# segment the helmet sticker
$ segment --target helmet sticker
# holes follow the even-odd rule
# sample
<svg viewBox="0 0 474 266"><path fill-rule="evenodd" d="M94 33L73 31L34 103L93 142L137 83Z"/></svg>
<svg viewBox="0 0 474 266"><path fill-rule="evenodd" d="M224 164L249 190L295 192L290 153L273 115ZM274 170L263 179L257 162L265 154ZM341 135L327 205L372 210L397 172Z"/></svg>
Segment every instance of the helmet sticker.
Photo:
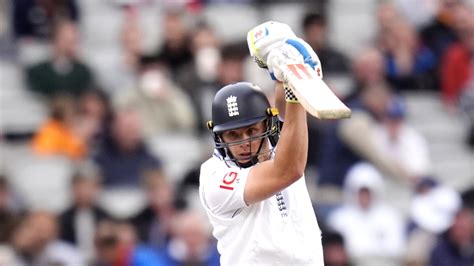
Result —
<svg viewBox="0 0 474 266"><path fill-rule="evenodd" d="M253 89L258 91L262 91L262 89L258 86L252 83L247 84Z"/></svg>
<svg viewBox="0 0 474 266"><path fill-rule="evenodd" d="M225 100L227 101L228 113L229 117L231 117L239 115L239 111L238 107L237 98L236 96L231 95Z"/></svg>

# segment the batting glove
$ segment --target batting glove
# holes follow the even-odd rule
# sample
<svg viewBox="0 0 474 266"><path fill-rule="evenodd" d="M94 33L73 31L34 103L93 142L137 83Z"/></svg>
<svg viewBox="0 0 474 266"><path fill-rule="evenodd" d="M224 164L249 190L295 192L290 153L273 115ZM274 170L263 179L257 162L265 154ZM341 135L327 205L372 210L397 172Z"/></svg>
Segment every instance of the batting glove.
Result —
<svg viewBox="0 0 474 266"><path fill-rule="evenodd" d="M320 60L309 44L296 36L288 25L281 23L269 21L256 27L249 32L247 36L247 42L249 47L250 53L254 58L258 66L263 68L267 68L273 80L278 80L285 83L287 80L283 72L283 66L293 63L306 63L316 70L320 78L322 78L322 72Z"/></svg>
<svg viewBox="0 0 474 266"><path fill-rule="evenodd" d="M296 36L288 25L282 23L271 21L269 21L264 23L257 26L248 32L247 37L247 42L251 55L255 60L259 67L267 68L267 57L270 51L280 46L284 43L286 39L291 38L296 38Z"/></svg>

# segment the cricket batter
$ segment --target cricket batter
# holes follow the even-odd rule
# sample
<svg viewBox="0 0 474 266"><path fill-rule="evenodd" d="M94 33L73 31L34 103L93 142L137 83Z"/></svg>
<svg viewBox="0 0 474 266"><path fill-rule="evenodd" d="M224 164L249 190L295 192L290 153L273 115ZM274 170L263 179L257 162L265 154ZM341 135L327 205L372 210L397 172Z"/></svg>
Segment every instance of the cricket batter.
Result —
<svg viewBox="0 0 474 266"><path fill-rule="evenodd" d="M215 142L215 151L213 156L202 164L200 178L200 198L213 227L213 234L218 241L218 250L221 255L221 265L323 265L321 234L312 206L304 178L308 149L308 140L306 112L290 89L284 86L285 78L284 73L278 73L277 60L264 65L277 79L275 105L285 112L280 114L276 108L272 108L264 93L256 86L250 83L244 82L227 85L216 93L212 106L212 121L207 122ZM256 33L254 28L249 34L256 34L255 39L266 37L265 48L272 45L272 33L276 34L275 43L281 41L281 36L293 34L286 24L272 24L262 33ZM293 51L300 51L290 45L283 47L270 49L294 49L287 54L289 60L299 62L308 59ZM253 52L264 63L269 51L255 42L248 45L259 48ZM281 119L284 123L280 133ZM299 48L307 45L302 42ZM314 51L302 51L307 54Z"/></svg>

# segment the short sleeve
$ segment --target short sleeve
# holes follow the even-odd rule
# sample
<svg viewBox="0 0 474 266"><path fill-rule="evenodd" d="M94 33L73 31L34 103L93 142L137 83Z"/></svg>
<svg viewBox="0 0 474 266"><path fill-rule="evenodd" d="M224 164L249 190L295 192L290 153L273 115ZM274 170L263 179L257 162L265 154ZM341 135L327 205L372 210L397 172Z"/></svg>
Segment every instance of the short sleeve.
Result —
<svg viewBox="0 0 474 266"><path fill-rule="evenodd" d="M219 169L208 176L200 177L206 179L202 192L203 194L204 201L210 211L215 215L230 218L234 217L238 210L247 206L244 200L244 191L246 183L248 177L249 169L229 168L228 167Z"/></svg>

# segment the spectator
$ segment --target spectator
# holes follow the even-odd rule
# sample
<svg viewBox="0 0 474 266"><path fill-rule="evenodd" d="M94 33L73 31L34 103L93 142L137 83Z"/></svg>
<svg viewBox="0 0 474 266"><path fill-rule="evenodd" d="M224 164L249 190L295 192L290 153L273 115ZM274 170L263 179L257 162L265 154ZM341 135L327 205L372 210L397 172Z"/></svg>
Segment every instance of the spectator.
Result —
<svg viewBox="0 0 474 266"><path fill-rule="evenodd" d="M13 265L31 265L33 261L40 251L40 247L41 248L38 244L35 228L30 227L26 225L26 217L22 217L12 232L10 243L13 250L15 254L13 259L14 263Z"/></svg>
<svg viewBox="0 0 474 266"><path fill-rule="evenodd" d="M440 0L436 2L438 2L436 14L433 20L420 30L420 35L423 43L427 45L434 54L437 62L439 63L441 58L444 53L446 48L452 43L457 40L456 34L453 27L455 17L454 12L457 7L463 0Z"/></svg>
<svg viewBox="0 0 474 266"><path fill-rule="evenodd" d="M0 246L6 243L10 238L12 231L16 224L20 219L20 214L12 205L12 194L8 183L6 177L0 175Z"/></svg>
<svg viewBox="0 0 474 266"><path fill-rule="evenodd" d="M470 147L471 151L474 151L474 86L471 87L466 89L463 93L460 98L460 108L467 118L467 121L469 125L467 130L466 139L466 144Z"/></svg>
<svg viewBox="0 0 474 266"><path fill-rule="evenodd" d="M60 229L57 218L55 215L48 213L40 212L32 212L27 218L27 225L35 229L40 246L44 247L38 259L39 265L46 264L51 264L78 265L84 263L84 259L76 248L58 239L58 236Z"/></svg>
<svg viewBox="0 0 474 266"><path fill-rule="evenodd" d="M195 89L210 83L214 82L217 77L218 66L220 59L220 43L212 28L204 22L201 22L196 25L192 32L191 39L191 51L193 55L193 62L185 66L181 72L178 81L185 91L192 96L199 94L199 90Z"/></svg>
<svg viewBox="0 0 474 266"><path fill-rule="evenodd" d="M207 88L216 81L219 69L218 68L221 58L219 41L213 30L207 25L202 23L197 25L192 34L191 39L191 49L193 56L193 61L182 68L182 70L178 78L179 83L191 100L197 120L200 121L198 128L201 132L205 130L202 121L205 121L203 114L206 107L206 99L213 97L206 88Z"/></svg>
<svg viewBox="0 0 474 266"><path fill-rule="evenodd" d="M318 186L317 192L312 198L318 203L315 208L322 218L342 201L342 188L349 168L361 161L369 161L388 176L392 177L403 183L411 180L410 175L399 162L383 154L378 146L376 134L377 125L380 125L392 96L390 89L384 81L383 74L383 60L379 51L369 47L359 54L354 60L354 70L358 83L355 94L348 99L347 104L353 110L351 119L335 121L322 121L320 140L318 140L317 173L316 179Z"/></svg>
<svg viewBox="0 0 474 266"><path fill-rule="evenodd" d="M325 77L337 74L349 74L349 63L344 54L329 45L327 40L328 22L325 14L319 13L307 13L302 20L302 26L304 35L303 39L308 42L317 54L320 60L324 65L324 73Z"/></svg>
<svg viewBox="0 0 474 266"><path fill-rule="evenodd" d="M336 232L326 232L323 236L322 245L323 243L324 259L324 265L329 266L349 266L350 262L349 257L345 249L345 244L342 235Z"/></svg>
<svg viewBox="0 0 474 266"><path fill-rule="evenodd" d="M438 266L459 265L466 266L474 264L474 212L470 207L465 206L456 213L454 221L450 228L445 233L441 235L436 244L435 247L431 253L430 261L429 262L431 266Z"/></svg>
<svg viewBox="0 0 474 266"><path fill-rule="evenodd" d="M143 125L144 135L147 139L162 135L182 133L188 134L195 131L195 119L192 108L192 103L189 97L167 77L166 66L155 58L151 57L144 57L142 60L140 73L138 87L118 96L115 100L117 108L133 108L137 110Z"/></svg>
<svg viewBox="0 0 474 266"><path fill-rule="evenodd" d="M32 145L33 150L38 154L43 155L61 155L71 159L76 160L83 158L87 155L89 142L96 131L98 126L95 122L81 117L78 113L76 102L69 96L58 95L53 98L51 102L51 114L48 120L45 121L33 138Z"/></svg>
<svg viewBox="0 0 474 266"><path fill-rule="evenodd" d="M187 26L185 23L183 15L178 11L173 11L169 10L165 15L163 24L164 36L164 41L158 51L157 56L163 59L165 64L168 65L171 71L171 77L173 81L176 81L183 66L192 62L192 54L190 49L189 34Z"/></svg>
<svg viewBox="0 0 474 266"><path fill-rule="evenodd" d="M360 93L359 98L349 103L353 111L352 119L343 121L340 126L338 134L346 146L349 147L350 151L360 158L369 161L385 173L401 182L406 182L412 179L406 169L398 162L379 153L377 140L375 136L375 127L380 124L382 119L386 112L388 104L393 96L389 88L385 83L378 86L364 88ZM365 137L357 136L359 133Z"/></svg>
<svg viewBox="0 0 474 266"><path fill-rule="evenodd" d="M474 186L471 186L471 187L467 189L461 194L463 205L468 208L474 211Z"/></svg>
<svg viewBox="0 0 474 266"><path fill-rule="evenodd" d="M170 236L170 229L172 221L172 218L175 212L174 203L174 192L173 188L163 175L161 171L153 170L144 173L143 177L144 185L147 197L147 206L139 213L131 219L131 224L133 224L137 230L138 237L141 242L149 244L154 248L163 248L169 240Z"/></svg>
<svg viewBox="0 0 474 266"><path fill-rule="evenodd" d="M53 34L54 23L61 19L69 19L76 22L79 20L79 9L75 0L48 1L30 0L18 0L16 1L12 1L13 9L13 22L12 24L14 33L16 38L36 38L49 40Z"/></svg>
<svg viewBox="0 0 474 266"><path fill-rule="evenodd" d="M117 46L109 47L110 45L104 47L110 58L96 67L101 67L101 84L110 96L114 97L128 91L131 88L135 86L138 74L140 71L140 59L143 53L143 46L147 39L142 30L140 22L140 13L137 7L129 6L131 7L124 8L122 23L120 30L118 44ZM103 52L94 52L100 54Z"/></svg>
<svg viewBox="0 0 474 266"><path fill-rule="evenodd" d="M378 35L380 47L384 53L387 79L397 91L407 90L424 89L437 90L438 85L435 81L436 58L430 49L420 42L416 31L395 9L391 4L384 4L379 7L378 16L380 28Z"/></svg>
<svg viewBox="0 0 474 266"><path fill-rule="evenodd" d="M189 209L199 208L199 210L202 210L199 200L199 182L200 168L200 164L195 166L194 166L187 172L185 174L176 187L177 192L176 194L176 203L178 208Z"/></svg>
<svg viewBox="0 0 474 266"><path fill-rule="evenodd" d="M120 249L118 236L116 235L115 228L115 223L110 220L103 220L98 223L96 228L94 240L95 246L95 253L96 255L94 263L92 265L104 266L113 265L117 265L118 258Z"/></svg>
<svg viewBox="0 0 474 266"><path fill-rule="evenodd" d="M160 253L167 265L199 265L208 266L219 265L220 256L217 250L215 240L211 239L210 228L207 228L204 219L196 213L185 211L178 214L173 218L172 229L173 234L168 244Z"/></svg>
<svg viewBox="0 0 474 266"><path fill-rule="evenodd" d="M72 179L71 185L72 195L72 205L60 215L61 239L77 246L80 250L82 254L87 261L91 261L94 255L94 234L97 224L102 220L108 217L104 210L97 205L97 197L100 192L100 172L96 165L89 161L83 161L78 167Z"/></svg>
<svg viewBox="0 0 474 266"><path fill-rule="evenodd" d="M56 217L51 213L40 211L34 211L26 216L24 220L15 231L13 237L13 245L18 255L18 265L84 265L84 261L77 249L68 243L58 240L59 227Z"/></svg>
<svg viewBox="0 0 474 266"><path fill-rule="evenodd" d="M209 121L211 118L211 105L213 96L219 89L228 84L239 82L244 80L244 59L247 53L247 46L241 43L233 43L222 46L220 49L220 60L217 65L216 69L217 73L216 79L212 82L196 89L192 92L194 104L199 111L197 112L198 116L198 121ZM207 129L204 123L200 123L200 132L207 132Z"/></svg>
<svg viewBox="0 0 474 266"><path fill-rule="evenodd" d="M452 112L456 111L459 101L459 99L463 92L474 88L474 60L472 56L474 52L474 11L465 6L461 6L456 9L455 27L459 41L452 44L447 48L444 55L443 55L440 67L442 86L442 99L448 110Z"/></svg>
<svg viewBox="0 0 474 266"><path fill-rule="evenodd" d="M77 56L78 34L78 28L73 22L66 20L59 20L55 27L53 41L53 53L49 60L28 67L26 74L29 88L34 92L38 93L47 97L51 97L56 94L65 93L77 96L82 92L92 87L94 80L92 72Z"/></svg>
<svg viewBox="0 0 474 266"><path fill-rule="evenodd" d="M121 187L138 188L140 185L140 177L145 170L150 169L161 169L161 164L160 160L149 152L145 144L143 139L141 122L137 111L130 108L120 109L115 111L113 119L111 123L109 132L93 157L100 168L104 178L103 183L106 188Z"/></svg>
<svg viewBox="0 0 474 266"><path fill-rule="evenodd" d="M355 80L355 87L352 91L352 95L349 96L347 100L349 102L362 91L365 87L371 87L383 85L387 83L385 76L386 71L382 52L378 49L373 47L369 47L362 49L360 53L355 56L352 61L352 72L354 76Z"/></svg>
<svg viewBox="0 0 474 266"><path fill-rule="evenodd" d="M246 56L247 52L247 47L242 43L236 42L238 43L232 43L221 47L221 60L217 68L218 69L217 78L215 82L215 86L220 88L227 84L235 83L243 80L244 73L243 65L243 61Z"/></svg>
<svg viewBox="0 0 474 266"><path fill-rule="evenodd" d="M341 188L348 170L351 166L361 160L366 160L371 162L379 168L390 175L405 181L408 177L403 168L395 162L381 154L377 145L375 135L375 131L376 125L381 123L382 118L386 112L387 106L391 98L391 92L389 87L384 83L382 57L379 51L374 49L369 48L360 53L354 60L354 71L358 81L358 88L354 90L357 93L348 100L348 104L352 111L352 117L350 120L334 121L325 122L319 144L320 150L317 163L318 167L318 184L333 186Z"/></svg>
<svg viewBox="0 0 474 266"><path fill-rule="evenodd" d="M460 207L461 201L458 193L452 189L439 183L430 177L424 177L417 182L415 189L415 193L411 202L410 211L410 222L408 228L406 262L410 265L427 265L431 251L434 247L438 235L446 230L452 225L456 213Z"/></svg>
<svg viewBox="0 0 474 266"><path fill-rule="evenodd" d="M108 220L104 220L99 225L96 232L96 238L95 238L97 258L93 265L105 266L112 265L121 265L166 266L155 253L145 245L137 243L134 229L132 225L127 223Z"/></svg>
<svg viewBox="0 0 474 266"><path fill-rule="evenodd" d="M399 163L408 173L412 178L419 178L427 175L431 173L431 165L427 141L417 130L407 123L406 118L406 106L404 101L401 97L393 96L387 107L386 113L382 119L382 123L376 126L375 138L378 145L385 157L391 158ZM415 183L418 180L410 180Z"/></svg>
<svg viewBox="0 0 474 266"><path fill-rule="evenodd" d="M364 130L372 130L378 119L371 107L371 103L366 104L365 101L372 102L381 105L383 110L387 97L387 92L382 92L387 89L385 77L385 67L382 53L377 49L370 47L362 50L352 61L352 70L355 80L355 86L352 90L352 93L344 101L352 108L353 116L350 120L344 121L323 121L318 123L316 141L314 136L309 140L313 147L319 147L316 156L316 162L310 163L317 166L317 182L319 186L318 193L314 197L319 204L316 208L322 211L324 205L332 205L341 203L341 193L347 171L350 167L361 159L361 157L367 156L367 153L359 153L355 151L353 144L355 138L351 141L342 137L342 129L355 124L359 121L359 125L364 124ZM367 138L371 133L366 132L362 134ZM375 91L375 93L369 93L369 91ZM382 91L379 95L377 91ZM365 160L371 160L366 157Z"/></svg>
<svg viewBox="0 0 474 266"><path fill-rule="evenodd" d="M134 227L132 224L125 222L118 222L115 227L116 233L119 243L119 254L116 254L119 256L118 265L150 265L163 266L168 265L163 263L162 259L157 255L155 251L151 249L148 245L138 242L136 232Z"/></svg>
<svg viewBox="0 0 474 266"><path fill-rule="evenodd" d="M99 88L85 91L80 96L77 103L79 115L86 121L93 125L96 125L95 130L89 142L89 146L90 154L94 152L98 145L105 137L107 129L111 121L112 115L112 108L110 102L109 96L103 91Z"/></svg>
<svg viewBox="0 0 474 266"><path fill-rule="evenodd" d="M396 0L392 1L405 19L411 24L418 29L425 27L428 23L432 23L439 8L440 2L439 0L430 0L417 3L416 7L413 6L413 2L410 0Z"/></svg>
<svg viewBox="0 0 474 266"><path fill-rule="evenodd" d="M131 70L137 70L140 65L140 56L142 53L142 45L143 35L140 27L138 11L135 8L131 7L125 11L126 19L122 27L121 36L121 42L122 48L124 52L124 62L126 67Z"/></svg>
<svg viewBox="0 0 474 266"><path fill-rule="evenodd" d="M341 207L330 214L328 221L328 226L340 233L343 236L349 256L358 264L363 265L391 265L391 263L399 263L404 250L405 241L404 238L403 221L400 215L394 209L384 202L382 197L384 186L383 179L379 172L371 165L367 163L361 163L356 165L349 171L345 185L345 202Z"/></svg>

